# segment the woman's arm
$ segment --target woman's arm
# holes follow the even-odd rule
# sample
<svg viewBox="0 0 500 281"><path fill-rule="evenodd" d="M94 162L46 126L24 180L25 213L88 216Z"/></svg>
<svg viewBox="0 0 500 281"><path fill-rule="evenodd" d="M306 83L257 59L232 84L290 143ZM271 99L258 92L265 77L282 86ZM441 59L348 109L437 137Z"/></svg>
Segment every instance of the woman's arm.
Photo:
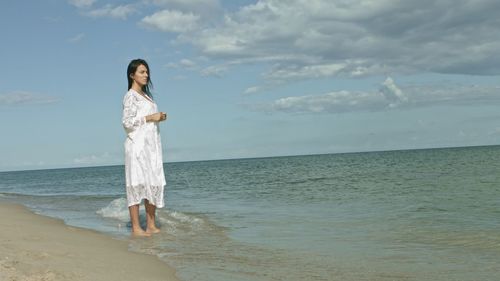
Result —
<svg viewBox="0 0 500 281"><path fill-rule="evenodd" d="M167 114L163 112L159 112L146 116L146 122L158 122L163 121L167 119Z"/></svg>
<svg viewBox="0 0 500 281"><path fill-rule="evenodd" d="M130 95L126 95L124 98L123 103L123 108L122 123L124 127L128 134L129 133L135 131L135 130L146 123L146 117L142 116L137 116L137 106L135 102L134 97Z"/></svg>

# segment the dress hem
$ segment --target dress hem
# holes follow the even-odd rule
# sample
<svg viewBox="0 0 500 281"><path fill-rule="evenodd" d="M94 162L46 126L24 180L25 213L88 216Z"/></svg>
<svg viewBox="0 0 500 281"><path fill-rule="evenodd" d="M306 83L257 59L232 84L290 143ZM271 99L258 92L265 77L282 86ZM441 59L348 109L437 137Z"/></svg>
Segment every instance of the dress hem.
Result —
<svg viewBox="0 0 500 281"><path fill-rule="evenodd" d="M150 205L154 205L157 208L164 208L164 204L160 205L158 203L158 205L153 203L153 201L147 198L142 198L139 202L127 203L128 207L130 207L136 205L140 205L143 201L144 200L148 200Z"/></svg>
<svg viewBox="0 0 500 281"><path fill-rule="evenodd" d="M126 186L127 193L127 203L128 207L135 205L141 204L144 200L148 200L150 204L155 206L158 208L164 208L164 197L163 193L165 185L156 186L152 186L157 191L155 192L150 189L144 190L139 189L145 187L142 185L137 186ZM138 193L138 188L140 191Z"/></svg>

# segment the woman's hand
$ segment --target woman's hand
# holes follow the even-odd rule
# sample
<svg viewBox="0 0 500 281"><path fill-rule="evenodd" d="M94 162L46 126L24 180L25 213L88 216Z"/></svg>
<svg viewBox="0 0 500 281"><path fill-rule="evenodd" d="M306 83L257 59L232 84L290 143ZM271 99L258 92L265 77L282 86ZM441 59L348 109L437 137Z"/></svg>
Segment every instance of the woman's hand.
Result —
<svg viewBox="0 0 500 281"><path fill-rule="evenodd" d="M157 113L156 113L146 116L146 122L158 122L163 121L167 119L167 114L163 112L159 112Z"/></svg>

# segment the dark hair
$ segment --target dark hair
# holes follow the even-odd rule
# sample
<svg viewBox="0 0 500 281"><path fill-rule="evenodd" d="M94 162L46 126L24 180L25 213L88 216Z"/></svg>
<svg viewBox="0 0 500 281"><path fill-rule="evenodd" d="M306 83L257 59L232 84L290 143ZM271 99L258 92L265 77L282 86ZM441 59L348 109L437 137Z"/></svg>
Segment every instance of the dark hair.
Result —
<svg viewBox="0 0 500 281"><path fill-rule="evenodd" d="M151 79L151 74L149 68L149 67L146 61L142 59L133 59L129 64L127 68L127 70L128 90L130 90L132 86L133 82L131 75L135 74L135 73L137 69L140 65L144 65L146 67L148 74L148 80L147 84L143 86L143 90L145 94L149 96L152 100L152 94L150 90L154 87L153 86Z"/></svg>

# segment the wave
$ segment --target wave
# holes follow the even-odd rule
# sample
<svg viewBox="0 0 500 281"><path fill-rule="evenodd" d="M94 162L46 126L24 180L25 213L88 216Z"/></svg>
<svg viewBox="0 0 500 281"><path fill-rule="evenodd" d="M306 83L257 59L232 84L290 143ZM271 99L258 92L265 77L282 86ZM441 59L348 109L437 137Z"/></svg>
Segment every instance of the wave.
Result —
<svg viewBox="0 0 500 281"><path fill-rule="evenodd" d="M159 220L162 226L166 227L168 232L172 234L187 233L199 232L209 225L205 220L201 218L194 215L191 215L177 211L172 211L164 209L159 212Z"/></svg>
<svg viewBox="0 0 500 281"><path fill-rule="evenodd" d="M208 231L225 231L224 227L215 224L202 214L186 213L174 210L170 210L166 209L157 209L157 215L158 221L170 234L191 233L198 233ZM113 200L106 206L96 211L101 217L115 219L128 224L130 220L126 197L121 197ZM140 217L144 216L144 208L140 208Z"/></svg>
<svg viewBox="0 0 500 281"><path fill-rule="evenodd" d="M106 206L97 211L96 213L106 218L114 218L124 222L128 222L129 220L129 213L126 198L118 198L112 201Z"/></svg>

